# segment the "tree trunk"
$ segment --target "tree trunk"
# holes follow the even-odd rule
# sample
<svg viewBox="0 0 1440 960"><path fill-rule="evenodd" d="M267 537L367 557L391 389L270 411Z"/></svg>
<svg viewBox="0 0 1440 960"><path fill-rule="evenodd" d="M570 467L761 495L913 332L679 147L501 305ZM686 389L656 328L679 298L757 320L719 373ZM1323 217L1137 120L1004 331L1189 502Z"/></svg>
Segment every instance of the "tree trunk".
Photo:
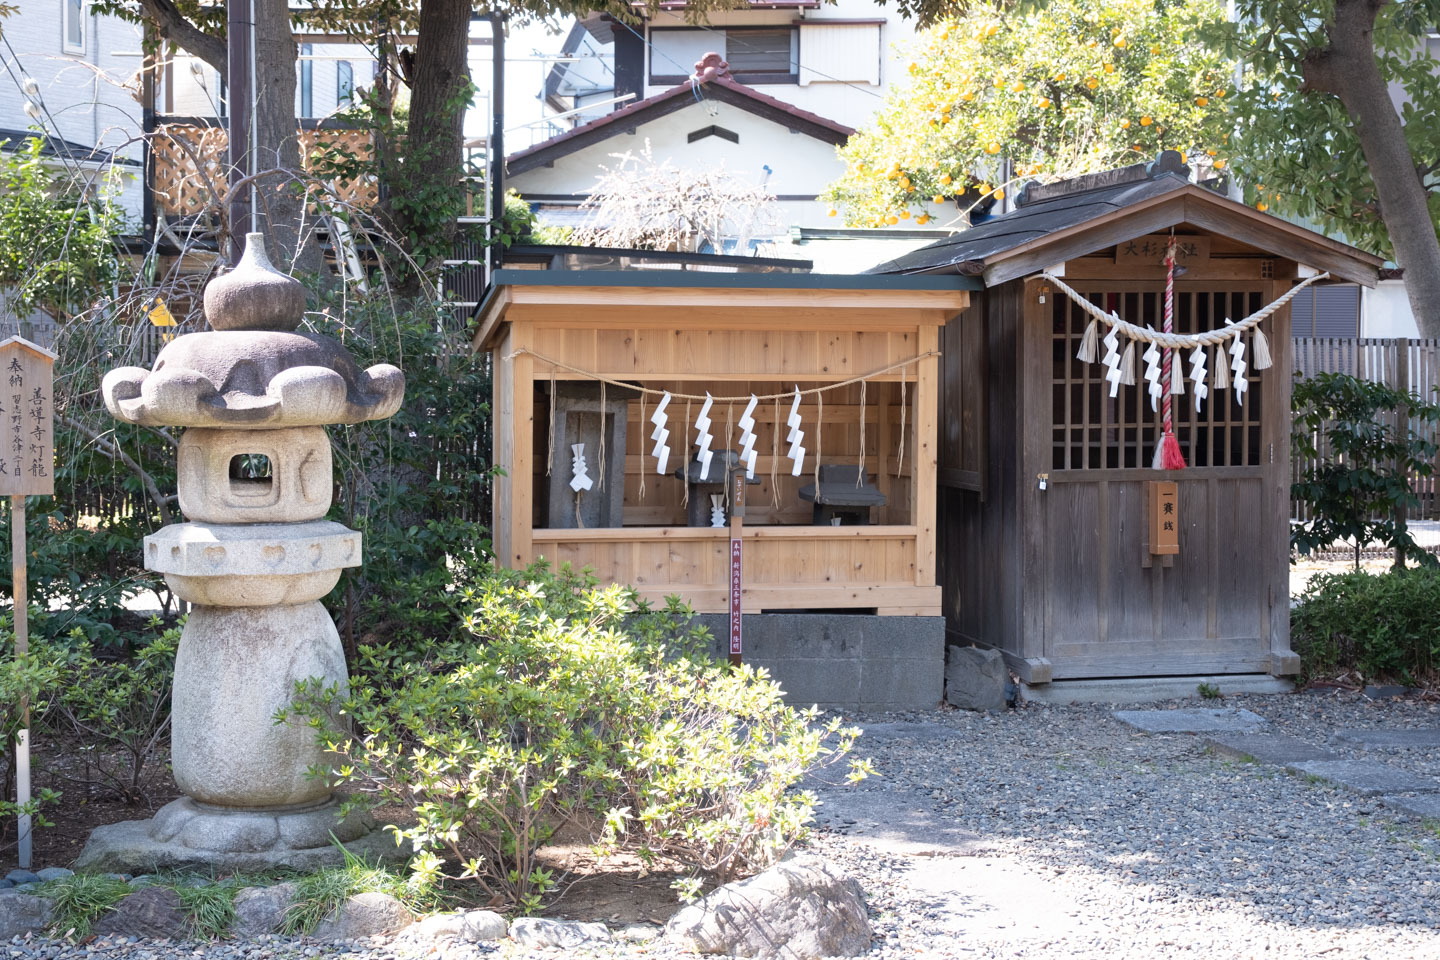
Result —
<svg viewBox="0 0 1440 960"><path fill-rule="evenodd" d="M402 239L408 237L423 225L418 202L425 202L430 211L442 211L443 217L423 220L427 240L448 250L457 231L455 217L460 211L464 113L472 98L467 56L472 7L470 0L421 0L408 126L403 154L403 188L417 205L396 204L393 215Z"/></svg>
<svg viewBox="0 0 1440 960"><path fill-rule="evenodd" d="M1381 214L1391 240L1395 261L1404 271L1406 291L1422 337L1440 337L1440 244L1428 206L1428 195L1407 142L1404 128L1374 54L1373 34L1377 15L1385 0L1336 0L1327 49L1309 52L1303 62L1304 90L1332 94L1341 101L1353 122L1375 185Z"/></svg>
<svg viewBox="0 0 1440 960"><path fill-rule="evenodd" d="M292 30L287 0L254 0L254 32L256 109L252 120L258 149L252 170L258 172L274 168L298 174L302 169L295 104L298 49ZM323 253L314 238L314 220L306 216L304 195L289 178L273 177L260 181L255 221L266 233L276 264L290 264L295 271L317 274L324 269ZM229 0L249 4L252 0Z"/></svg>

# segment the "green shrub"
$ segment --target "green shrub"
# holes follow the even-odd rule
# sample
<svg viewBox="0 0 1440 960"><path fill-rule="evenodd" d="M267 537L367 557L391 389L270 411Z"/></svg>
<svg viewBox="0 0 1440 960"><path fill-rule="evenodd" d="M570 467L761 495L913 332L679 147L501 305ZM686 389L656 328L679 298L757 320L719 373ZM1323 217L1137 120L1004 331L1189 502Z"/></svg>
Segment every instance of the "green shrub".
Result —
<svg viewBox="0 0 1440 960"><path fill-rule="evenodd" d="M56 700L52 725L73 735L80 757L94 776L129 803L144 802L143 775L148 764L168 741L174 666L181 630L179 626L163 631L119 660L97 658L94 647L78 630L72 638L73 648L65 657L64 686Z"/></svg>
<svg viewBox="0 0 1440 960"><path fill-rule="evenodd" d="M42 641L32 641L27 657L22 662L16 659L12 623L7 615L0 618L0 851L13 845L17 838L15 817L22 813L32 815L32 827L52 826L42 811L59 800L59 793L46 787L32 791L32 800L23 806L17 803L15 775L15 746L25 721L21 708L22 700L28 703L30 729L43 725L61 687L64 673L61 656Z"/></svg>
<svg viewBox="0 0 1440 960"><path fill-rule="evenodd" d="M646 610L625 588L596 589L594 579L538 565L525 573L493 570L462 592L465 637L401 650L386 646L364 650L364 670L343 702L334 691L301 684L296 713L315 725L338 762L328 774L361 795L411 810L414 826L393 829L416 850L412 866L421 877L439 878L447 858L488 893L530 913L559 888L559 879L537 861L536 851L566 825L586 832L604 851L629 850L724 879L765 867L804 835L816 801L811 793L791 790L812 766L837 761L849 751L859 731L813 724L817 714L788 708L764 672L717 663L701 651L706 635L676 603L661 611ZM850 775L863 777L866 765L858 763Z"/></svg>
<svg viewBox="0 0 1440 960"><path fill-rule="evenodd" d="M1325 675L1348 669L1357 670L1368 679L1394 679L1413 683L1433 676L1440 659L1440 570L1424 567L1377 574L1360 571L1314 576L1291 615L1292 643L1308 676Z"/></svg>
<svg viewBox="0 0 1440 960"><path fill-rule="evenodd" d="M40 891L54 903L49 929L53 935L78 940L88 938L92 924L110 910L123 898L134 891L124 880L109 875L75 874L46 884Z"/></svg>

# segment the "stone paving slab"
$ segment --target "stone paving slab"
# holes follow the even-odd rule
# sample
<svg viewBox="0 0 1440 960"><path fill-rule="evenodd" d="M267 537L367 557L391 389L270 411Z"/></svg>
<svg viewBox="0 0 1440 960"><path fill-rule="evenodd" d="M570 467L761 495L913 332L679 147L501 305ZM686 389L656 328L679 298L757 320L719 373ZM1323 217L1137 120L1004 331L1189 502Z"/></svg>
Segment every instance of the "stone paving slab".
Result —
<svg viewBox="0 0 1440 960"><path fill-rule="evenodd" d="M1309 761L1284 764L1285 768L1291 772L1319 777L1350 790L1366 795L1406 793L1424 793L1440 791L1440 780L1420 777L1381 763L1366 761L1335 760L1331 761Z"/></svg>
<svg viewBox="0 0 1440 960"><path fill-rule="evenodd" d="M1440 747L1440 728L1386 729L1360 728L1338 730L1335 734L1336 738L1369 746L1411 748L1423 748Z"/></svg>
<svg viewBox="0 0 1440 960"><path fill-rule="evenodd" d="M1422 794L1417 796L1407 797L1384 796L1380 798L1382 804L1389 809L1424 819L1440 820L1440 794Z"/></svg>
<svg viewBox="0 0 1440 960"><path fill-rule="evenodd" d="M1219 735L1205 738L1205 743L1213 751L1221 755L1270 764L1282 764L1311 761L1338 760L1338 755L1294 737L1276 734L1256 733Z"/></svg>
<svg viewBox="0 0 1440 960"><path fill-rule="evenodd" d="M1224 733L1249 731L1266 725L1264 718L1248 710L1236 708L1218 708L1211 709L1149 710L1119 710L1112 713L1115 718L1136 729L1148 733Z"/></svg>

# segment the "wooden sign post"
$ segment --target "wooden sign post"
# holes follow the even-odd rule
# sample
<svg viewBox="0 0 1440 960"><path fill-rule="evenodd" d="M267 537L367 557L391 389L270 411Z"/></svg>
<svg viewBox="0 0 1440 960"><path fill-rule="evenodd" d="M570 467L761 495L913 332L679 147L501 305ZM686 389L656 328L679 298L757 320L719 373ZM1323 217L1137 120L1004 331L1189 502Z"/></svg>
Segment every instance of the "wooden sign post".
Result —
<svg viewBox="0 0 1440 960"><path fill-rule="evenodd" d="M27 495L54 495L53 396L53 353L18 336L0 342L0 496L10 496L15 655L22 662L28 654L27 552L25 523ZM19 705L22 719L16 745L17 801L22 808L31 801L28 704L23 697ZM21 869L30 869L32 861L31 816L22 812L18 819L18 856Z"/></svg>
<svg viewBox="0 0 1440 960"><path fill-rule="evenodd" d="M746 473L742 464L731 471L730 574L729 607L730 620L729 661L736 666L742 663L742 611L741 604L742 582L742 535Z"/></svg>
<svg viewBox="0 0 1440 960"><path fill-rule="evenodd" d="M1179 527L1178 502L1178 484L1173 481L1149 481L1149 551L1151 555L1175 555L1179 553L1178 531Z"/></svg>

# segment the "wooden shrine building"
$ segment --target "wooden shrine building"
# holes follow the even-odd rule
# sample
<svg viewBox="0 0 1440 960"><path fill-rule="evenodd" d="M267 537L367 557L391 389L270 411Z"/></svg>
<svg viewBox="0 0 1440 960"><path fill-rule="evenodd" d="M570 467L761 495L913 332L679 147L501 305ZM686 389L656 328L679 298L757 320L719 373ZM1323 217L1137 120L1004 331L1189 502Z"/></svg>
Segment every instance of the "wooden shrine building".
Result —
<svg viewBox="0 0 1440 960"><path fill-rule="evenodd" d="M899 672L921 676L925 690L910 697L893 697L878 673L810 688L810 668L771 669L807 702L935 705L944 655L935 541L940 329L966 306L977 281L964 277L829 276L795 271L798 262L635 253L615 256L600 269L550 262L528 269L501 269L479 310L475 347L492 352L494 376L494 463L505 471L495 482L493 540L499 561L517 569L539 559L589 568L603 581L632 585L648 601L677 595L702 613L725 613L731 596L730 470L752 475L744 483L742 605L746 614L794 614L892 621L905 618L925 635L924 653Z"/></svg>
<svg viewBox="0 0 1440 960"><path fill-rule="evenodd" d="M1166 151L1154 162L1024 190L1015 210L874 269L875 274L910 277L969 276L985 286L941 333L938 567L949 641L996 647L1023 680L1298 672L1298 658L1289 650L1289 522L1291 351L1288 306L1233 336L1225 321L1240 322L1315 276L1374 285L1382 260L1234 201L1192 181L1180 155ZM1164 406L1150 407L1144 339L1163 326L1167 249L1175 238L1174 334L1230 336L1218 345L1171 351L1181 393L1171 393L1174 435L1189 466L1173 472L1151 468ZM1080 301L1135 325L1137 342L1105 341L1106 327ZM1166 509L1179 520L1172 533L1163 533ZM1274 363L1259 370L1266 345ZM1196 408L1196 386L1209 392Z"/></svg>

